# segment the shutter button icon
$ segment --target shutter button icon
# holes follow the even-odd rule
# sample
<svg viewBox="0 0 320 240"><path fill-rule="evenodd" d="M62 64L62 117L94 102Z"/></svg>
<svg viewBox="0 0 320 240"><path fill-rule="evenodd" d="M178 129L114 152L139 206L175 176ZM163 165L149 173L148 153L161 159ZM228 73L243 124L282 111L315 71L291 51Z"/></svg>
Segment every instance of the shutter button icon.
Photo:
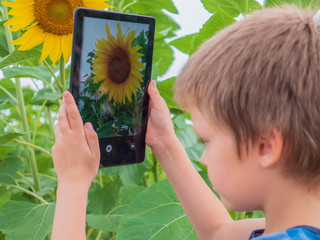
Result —
<svg viewBox="0 0 320 240"><path fill-rule="evenodd" d="M107 145L106 150L109 154L112 150L112 147L109 143L109 145Z"/></svg>

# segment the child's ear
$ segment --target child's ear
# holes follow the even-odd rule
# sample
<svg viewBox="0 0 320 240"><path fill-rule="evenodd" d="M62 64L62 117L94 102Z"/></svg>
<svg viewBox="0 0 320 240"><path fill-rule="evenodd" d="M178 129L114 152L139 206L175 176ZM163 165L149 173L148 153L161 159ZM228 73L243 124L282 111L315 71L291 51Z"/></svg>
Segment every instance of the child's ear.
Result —
<svg viewBox="0 0 320 240"><path fill-rule="evenodd" d="M261 167L266 168L268 168L272 166L277 163L280 158L282 152L283 146L283 139L281 134L278 130L274 128L269 135L264 136L260 138L257 145L258 161Z"/></svg>

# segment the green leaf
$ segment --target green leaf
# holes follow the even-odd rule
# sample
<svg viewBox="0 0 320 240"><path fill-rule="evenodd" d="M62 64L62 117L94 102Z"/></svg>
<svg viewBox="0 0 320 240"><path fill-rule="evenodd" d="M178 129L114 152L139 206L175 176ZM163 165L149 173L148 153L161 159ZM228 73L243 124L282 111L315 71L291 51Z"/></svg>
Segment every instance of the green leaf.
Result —
<svg viewBox="0 0 320 240"><path fill-rule="evenodd" d="M121 219L117 234L117 240L126 240L128 239L133 240L137 239L140 240L160 239L175 240L198 239L177 198L168 180L164 180L153 185L144 191L140 193L133 199L132 203L127 212Z"/></svg>
<svg viewBox="0 0 320 240"><path fill-rule="evenodd" d="M3 205L0 209L0 229L6 236L6 240L43 240L48 233L50 233L52 226L55 206L52 203L48 204L35 204L27 202L17 201L9 201Z"/></svg>
<svg viewBox="0 0 320 240"><path fill-rule="evenodd" d="M36 67L11 67L2 69L3 75L7 78L33 78L41 80L46 82L50 82L52 76L51 74L45 66L40 66Z"/></svg>
<svg viewBox="0 0 320 240"><path fill-rule="evenodd" d="M1 68L14 64L19 63L32 59L39 59L41 55L41 50L38 48L33 48L33 49L25 51L20 51L16 49L16 50L11 53L11 54L5 57L0 60L0 68Z"/></svg>
<svg viewBox="0 0 320 240"><path fill-rule="evenodd" d="M207 21L200 30L200 31L196 38L194 43L194 47L193 51L194 51L205 41L210 38L214 35L219 31L225 28L235 22L236 22L236 20L223 12L219 8L219 10L216 14L211 17Z"/></svg>
<svg viewBox="0 0 320 240"><path fill-rule="evenodd" d="M7 133L0 135L0 145L2 145L12 141L19 137L25 135L22 133L12 132L8 132L10 133Z"/></svg>
<svg viewBox="0 0 320 240"><path fill-rule="evenodd" d="M4 173L13 177L13 179L16 175L17 171L21 168L22 164L21 160L19 158L11 157L3 160L2 161L0 164L0 173Z"/></svg>
<svg viewBox="0 0 320 240"><path fill-rule="evenodd" d="M299 7L306 8L310 7L312 8L319 9L320 5L320 3L319 1L311 0L265 0L265 6L268 7L273 7L280 6L286 4L293 4Z"/></svg>
<svg viewBox="0 0 320 240"><path fill-rule="evenodd" d="M160 76L164 74L167 71L174 59L173 55L173 51L168 44L163 41L156 40L155 43L156 44L154 48L153 62L159 64L159 74Z"/></svg>
<svg viewBox="0 0 320 240"><path fill-rule="evenodd" d="M119 223L120 220L127 211L127 210L131 203L134 197L139 193L145 189L144 187L140 186L129 186L129 185L121 188L119 192L115 206L106 214L104 215L95 215L91 214L87 216L87 222L89 226L95 228L95 229L107 232L112 231L116 231L118 227Z"/></svg>
<svg viewBox="0 0 320 240"><path fill-rule="evenodd" d="M190 55L194 50L195 49L194 42L198 35L198 33L194 33L196 34L187 35L183 37L176 39L170 42L169 44L175 47L182 52Z"/></svg>
<svg viewBox="0 0 320 240"><path fill-rule="evenodd" d="M119 174L122 181L124 185L132 185L139 184L141 183L145 172L149 167L150 165L148 161L144 161L144 162L138 164L134 164L122 166L120 168Z"/></svg>
<svg viewBox="0 0 320 240"><path fill-rule="evenodd" d="M9 201L11 197L11 192L7 190L5 186L4 186L0 188L0 207L5 203Z"/></svg>
<svg viewBox="0 0 320 240"><path fill-rule="evenodd" d="M95 191L89 192L89 196L88 211L89 212L96 214L107 214L113 207L115 205L117 196L121 186L121 182L119 178L118 178L114 181L110 182L105 186L102 188Z"/></svg>
<svg viewBox="0 0 320 240"><path fill-rule="evenodd" d="M5 173L0 173L0 185L3 184L7 184L16 185L16 183L15 179L11 176Z"/></svg>
<svg viewBox="0 0 320 240"><path fill-rule="evenodd" d="M43 88L39 90L32 99L32 101L34 104L38 104L41 105L45 99L46 101L47 99L47 105L49 105L56 104L58 99L61 99L62 95L62 94L57 92L55 93L49 88Z"/></svg>
<svg viewBox="0 0 320 240"><path fill-rule="evenodd" d="M1 21L0 24L0 57L3 57L9 54L8 46L6 37L5 32L5 30L3 26L3 21Z"/></svg>
<svg viewBox="0 0 320 240"><path fill-rule="evenodd" d="M180 106L175 102L173 98L174 96L174 86L176 79L176 77L173 77L168 79L157 83L157 87L161 96L163 97L167 104L169 108L170 109L174 109L181 110Z"/></svg>
<svg viewBox="0 0 320 240"><path fill-rule="evenodd" d="M161 10L164 9L168 10L170 12L174 13L178 13L177 9L176 8L171 0L152 0L154 1L146 0L138 0L136 4L139 6L143 6L144 8L157 9Z"/></svg>
<svg viewBox="0 0 320 240"><path fill-rule="evenodd" d="M240 13L248 13L246 4L247 0L231 0L233 1L227 0L201 0L201 3L202 1L204 7L210 12L214 14L215 14L221 9L227 14L232 17L236 17L239 16Z"/></svg>

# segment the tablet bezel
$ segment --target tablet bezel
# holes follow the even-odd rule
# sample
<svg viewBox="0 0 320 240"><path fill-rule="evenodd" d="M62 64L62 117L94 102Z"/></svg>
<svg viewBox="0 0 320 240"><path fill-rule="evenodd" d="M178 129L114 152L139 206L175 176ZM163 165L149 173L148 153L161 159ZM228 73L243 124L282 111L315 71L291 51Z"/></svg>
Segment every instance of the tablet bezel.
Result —
<svg viewBox="0 0 320 240"><path fill-rule="evenodd" d="M153 51L155 21L154 17L130 14L83 8L76 8L74 15L73 38L71 61L70 84L70 91L76 100L77 102L79 91L81 52L83 37L82 39L83 25L83 21L84 17L96 18L106 20L114 20L124 22L129 22L147 24L149 25L149 29L145 76L144 80L145 88L143 99L141 129L141 134L131 136L127 136L103 138L99 138L100 156L101 154L100 167L115 166L144 162L145 154L145 139L148 117L148 112L149 96L147 92L148 83L151 77L151 71ZM106 150L110 145L115 147L113 154L106 153ZM131 157L129 161L122 161L129 154ZM134 144L134 149L131 148L132 144ZM125 146L129 147L127 150Z"/></svg>

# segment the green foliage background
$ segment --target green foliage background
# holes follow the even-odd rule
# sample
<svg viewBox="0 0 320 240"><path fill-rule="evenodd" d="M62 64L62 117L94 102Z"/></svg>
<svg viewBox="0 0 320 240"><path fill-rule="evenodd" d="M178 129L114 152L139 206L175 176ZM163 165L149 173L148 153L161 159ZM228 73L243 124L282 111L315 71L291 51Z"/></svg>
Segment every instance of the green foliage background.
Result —
<svg viewBox="0 0 320 240"><path fill-rule="evenodd" d="M17 51L10 43L11 36L3 25L6 19L7 8L0 4L0 68L4 76L0 81L0 240L32 240L49 239L53 219L57 182L50 151L54 141L54 124L63 90L68 84L70 66L57 68L48 62L40 63L41 48L37 47L28 51ZM101 169L93 182L89 192L87 214L87 239L140 239L198 239L163 171L149 148L147 148L145 161L141 164ZM199 32L171 41L180 26L164 13L163 9L178 15L178 11L171 0L111 0L107 2L115 7L114 11L154 16L156 20L156 27L152 79L156 80L168 70L174 60L172 48L176 48L185 54L192 55L202 43L220 30L233 23L240 14L245 17L254 10L285 3L293 3L305 7L318 7L318 0L266 0L263 7L256 0L201 0L202 4L212 15L203 25ZM209 183L206 170L198 161L204 148L186 120L190 120L189 114L182 111L173 99L174 77L158 83L159 91L166 101L172 114L176 133L186 150L189 157L205 181ZM236 219L264 216L261 212L239 213L230 212L231 216ZM20 87L25 78L33 79L35 88ZM17 38L21 33L13 33L13 39ZM192 4L192 1L185 1L185 4ZM67 79L66 84L61 80Z"/></svg>

